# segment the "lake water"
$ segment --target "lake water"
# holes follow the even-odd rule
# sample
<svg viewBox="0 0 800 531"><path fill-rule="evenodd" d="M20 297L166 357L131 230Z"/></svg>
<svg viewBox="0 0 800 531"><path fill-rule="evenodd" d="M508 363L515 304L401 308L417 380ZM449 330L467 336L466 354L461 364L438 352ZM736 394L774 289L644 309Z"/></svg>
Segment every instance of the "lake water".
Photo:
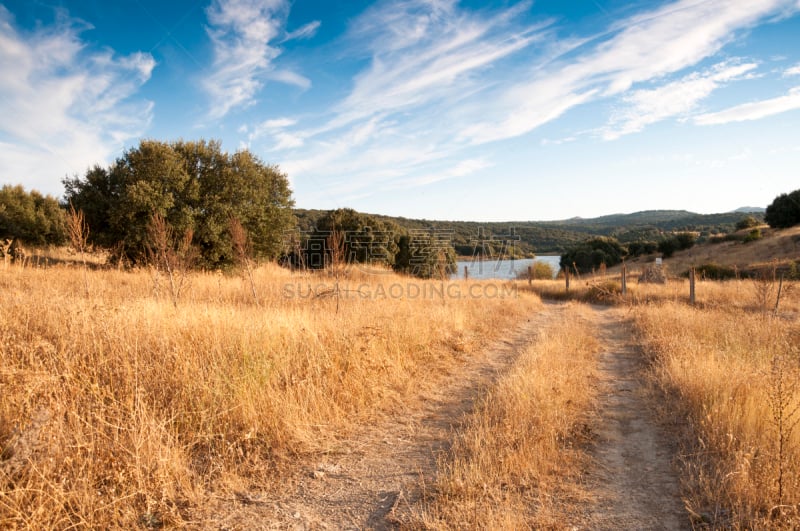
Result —
<svg viewBox="0 0 800 531"><path fill-rule="evenodd" d="M475 260L461 261L457 261L457 272L450 278L463 278L465 265L468 268L469 278L476 279L515 279L520 272L527 272L528 266L535 262L544 262L549 264L553 270L554 276L559 270L559 266L560 256L538 256L533 259L501 260L489 260L479 261Z"/></svg>

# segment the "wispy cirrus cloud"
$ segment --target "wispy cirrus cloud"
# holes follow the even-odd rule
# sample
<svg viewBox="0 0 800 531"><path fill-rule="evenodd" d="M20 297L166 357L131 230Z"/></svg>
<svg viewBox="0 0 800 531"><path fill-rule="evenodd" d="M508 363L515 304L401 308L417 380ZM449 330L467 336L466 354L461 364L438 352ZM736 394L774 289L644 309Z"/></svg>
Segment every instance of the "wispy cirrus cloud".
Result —
<svg viewBox="0 0 800 531"><path fill-rule="evenodd" d="M333 105L330 118L318 127L295 128L292 134L304 139L303 149L285 163L286 167L301 174L349 175L347 187L356 190L381 182L396 187L398 178L404 182L433 182L438 179L431 175L408 180L408 176L417 175L435 161L440 167L448 167L445 159L458 149L454 126L439 122L443 129L430 127L430 120L449 120L447 114L466 102L476 101L487 86L496 83L484 73L499 67L509 57L540 43L542 47L553 21L547 20L535 24L519 25L514 18L531 7L529 3L520 3L504 10L489 12L471 12L460 7L457 2L448 0L408 0L397 2L381 2L371 7L353 21L345 40L352 54L367 55L368 65L354 76L350 93ZM288 147L276 134L274 148ZM449 178L466 175L460 170L454 173L448 171ZM456 161L449 165L450 169L467 167Z"/></svg>
<svg viewBox="0 0 800 531"><path fill-rule="evenodd" d="M784 96L738 105L718 112L702 114L694 117L694 122L698 125L718 125L733 122L739 122L757 120L790 111L800 109L800 87L794 87Z"/></svg>
<svg viewBox="0 0 800 531"><path fill-rule="evenodd" d="M595 100L624 94L636 83L664 80L667 76L693 66L718 52L735 38L737 33L761 22L767 17L779 15L789 9L797 9L796 3L785 0L755 0L747 2L681 0L625 19L610 29L608 35L599 37L600 42L580 55L541 71L531 72L526 79L498 92L488 99L493 102L488 113L493 119L479 119L461 134L476 144L505 139L525 134L560 116L572 107ZM671 90L682 88L676 85Z"/></svg>
<svg viewBox="0 0 800 531"><path fill-rule="evenodd" d="M707 63L752 28L800 8L794 0L754 0L747 2L680 0L667 2L623 19L597 34L585 36L562 35L558 21L532 16L536 5L524 2L491 11L467 9L454 0L406 0L374 4L352 22L346 42L351 43L351 51L367 63L353 77L350 93L331 104L328 115L316 121L303 119L273 135L268 149L284 150L285 166L294 175L332 183L329 193L348 191L359 197L370 190L415 184L421 186L438 180L468 175L450 171L462 162L478 160L492 166L492 143L519 137L556 120L577 107L600 101L614 102L617 111L601 131L608 140L643 130L650 124L672 117L684 117L716 89L754 74L756 62L719 58L713 67ZM285 143L285 133L303 142ZM472 165L475 174L485 166ZM347 182L337 178L347 174Z"/></svg>
<svg viewBox="0 0 800 531"><path fill-rule="evenodd" d="M370 9L353 23L349 39L371 52L370 65L355 77L352 91L337 107L337 117L330 125L334 127L367 117L421 108L435 101L457 101L482 89L487 82L476 75L509 56L545 38L550 20L530 26L519 27L513 24L514 15L530 7L530 3L522 3L501 12L483 16L460 9L454 0L409 0L400 2L383 2Z"/></svg>
<svg viewBox="0 0 800 531"><path fill-rule="evenodd" d="M0 72L0 116L0 174L10 180L20 180L43 191L56 191L61 178L68 174L82 173L89 165L107 160L130 139L141 135L152 118L152 102L133 98L141 86L149 80L156 63L151 54L138 52L121 57L109 49L93 50L81 39L81 33L92 27L82 21L70 18L66 11L58 10L55 24L49 26L41 25L31 32L21 32L15 28L13 16L0 4Z"/></svg>
<svg viewBox="0 0 800 531"><path fill-rule="evenodd" d="M285 28L290 6L289 0L214 0L206 11L209 24L207 32L214 46L214 60L213 69L202 84L211 99L209 115L214 119L222 118L233 109L247 107L255 103L258 92L263 88L266 79L296 86L305 91L312 84L308 78L290 69L276 67L275 61L282 51L279 44L291 39L309 38L314 35L320 23L315 21L305 25L294 32L287 32Z"/></svg>
<svg viewBox="0 0 800 531"><path fill-rule="evenodd" d="M680 79L653 89L644 89L632 91L623 97L623 107L612 118L611 122L602 132L603 139L613 140L625 135L642 131L648 125L673 117L684 116L696 108L699 102L709 96L712 92L725 83L742 78L758 67L755 63L734 64L723 62L707 70L690 74Z"/></svg>
<svg viewBox="0 0 800 531"><path fill-rule="evenodd" d="M798 64L786 69L783 73L783 77L787 77L796 76L800 75L800 64Z"/></svg>

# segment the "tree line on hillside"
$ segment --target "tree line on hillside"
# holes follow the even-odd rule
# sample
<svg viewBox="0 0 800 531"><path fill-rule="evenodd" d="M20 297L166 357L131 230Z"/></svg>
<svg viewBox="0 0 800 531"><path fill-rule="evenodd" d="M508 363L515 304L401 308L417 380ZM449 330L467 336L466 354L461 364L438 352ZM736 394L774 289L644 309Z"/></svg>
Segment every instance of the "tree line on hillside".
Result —
<svg viewBox="0 0 800 531"><path fill-rule="evenodd" d="M560 264L561 270L576 271L582 274L598 270L603 266L610 267L619 264L626 258L650 254L659 252L666 258L670 257L677 251L688 249L694 246L697 240L697 233L687 232L681 232L672 234L664 235L657 241L650 240L629 242L626 246L613 237L595 237L583 242L561 255Z"/></svg>
<svg viewBox="0 0 800 531"><path fill-rule="evenodd" d="M684 231L662 235L655 239L642 239L629 242L625 245L614 237L595 237L579 243L561 255L560 265L562 269L573 270L583 273L594 271L603 266L609 267L619 264L626 258L659 252L666 258L671 257L675 252L691 248L697 242L699 233ZM767 207L763 221L773 228L788 228L800 223L800 189L788 194L781 194ZM759 226L761 221L751 213L740 218L735 225L736 231L751 231L738 239L744 243L761 237Z"/></svg>
<svg viewBox="0 0 800 531"><path fill-rule="evenodd" d="M324 268L334 257L350 263L380 263L401 272L428 278L454 272L455 254L450 241L424 231L410 231L349 209L328 212L311 231L299 231L293 209L294 203L287 176L275 166L266 164L246 149L232 154L222 151L219 141L169 141L143 140L107 167L95 165L83 175L64 179L65 194L62 202L34 191L28 193L20 186L4 186L0 192L0 235L34 245L61 245L67 241L68 211L81 216L88 230L88 243L111 250L113 257L134 264L148 263L157 255L176 254L191 258L192 266L210 269L224 268L241 261L241 250L246 248L255 260L281 260L287 264Z"/></svg>
<svg viewBox="0 0 800 531"><path fill-rule="evenodd" d="M391 268L398 272L422 278L444 278L455 272L456 256L450 233L427 229L405 229L393 222L345 208L326 212L311 224L299 225L302 229L296 243L284 259L289 265L315 269L325 268L337 262L355 264L378 265Z"/></svg>
<svg viewBox="0 0 800 531"><path fill-rule="evenodd" d="M241 244L233 235L246 235L248 251L258 260L279 260L290 266L324 267L335 259L354 263L380 263L401 272L430 277L454 272L456 255L480 258L518 258L538 252L562 251L562 266L577 267L581 272L618 263L625 257L660 252L666 256L692 246L697 239L759 225L760 219L740 213L705 215L667 211L558 222L490 223L432 221L363 214L347 208L330 211L295 210L287 176L277 166L266 164L246 149L232 154L222 151L219 141L143 141L107 167L93 166L83 176L64 179L65 193L62 201L35 191L26 192L22 186L4 185L0 190L0 239L12 238L32 245L61 245L67 241L67 208L84 215L91 244L112 250L114 256L135 263L145 262L152 253L153 226L160 226L172 236L171 246L190 245L195 255L195 266L206 268L224 268L236 263ZM763 217L772 227L781 228L800 223L800 190L777 196Z"/></svg>

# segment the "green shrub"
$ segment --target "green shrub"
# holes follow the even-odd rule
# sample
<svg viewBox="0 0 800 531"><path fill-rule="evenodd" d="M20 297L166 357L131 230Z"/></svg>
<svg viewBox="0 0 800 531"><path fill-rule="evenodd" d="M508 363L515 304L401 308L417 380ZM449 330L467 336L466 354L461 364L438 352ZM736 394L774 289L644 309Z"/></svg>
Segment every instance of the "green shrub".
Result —
<svg viewBox="0 0 800 531"><path fill-rule="evenodd" d="M619 241L611 237L596 237L579 244L561 256L560 265L562 269L571 269L574 265L580 273L587 273L600 268L603 263L606 267L610 267L620 263L627 255L627 249L621 245Z"/></svg>
<svg viewBox="0 0 800 531"><path fill-rule="evenodd" d="M712 280L728 280L736 278L737 274L735 268L720 265L712 263L701 265L695 268L696 276L700 278ZM688 278L689 274L688 271L683 276Z"/></svg>
<svg viewBox="0 0 800 531"><path fill-rule="evenodd" d="M756 228L749 232L747 236L745 236L743 240L742 239L743 243L746 243L757 240L762 238L762 234L760 229Z"/></svg>
<svg viewBox="0 0 800 531"><path fill-rule="evenodd" d="M737 222L735 226L736 230L743 230L751 228L756 227L762 223L752 215L749 215L744 218L738 222Z"/></svg>
<svg viewBox="0 0 800 531"><path fill-rule="evenodd" d="M787 228L800 223L800 188L788 194L782 194L775 198L772 204L767 207L765 215L765 222L774 228Z"/></svg>
<svg viewBox="0 0 800 531"><path fill-rule="evenodd" d="M0 239L12 239L17 238L26 243L35 245L62 244L66 242L66 229L64 213L56 199L48 195L43 195L36 190L27 191L20 185L3 185L0 189Z"/></svg>

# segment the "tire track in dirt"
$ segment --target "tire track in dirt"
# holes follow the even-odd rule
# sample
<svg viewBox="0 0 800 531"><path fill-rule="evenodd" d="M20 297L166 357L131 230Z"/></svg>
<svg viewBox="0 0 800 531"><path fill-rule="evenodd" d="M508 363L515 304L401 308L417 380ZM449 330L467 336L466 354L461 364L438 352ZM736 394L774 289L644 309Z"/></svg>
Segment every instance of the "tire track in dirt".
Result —
<svg viewBox="0 0 800 531"><path fill-rule="evenodd" d="M249 496L239 500L241 507L238 515L230 514L221 525L226 528L297 529L394 529L400 526L413 506L435 479L437 460L451 445L454 430L465 415L473 410L476 402L504 371L508 369L541 328L563 309L549 303L543 311L530 317L506 337L467 357L462 364L434 385L423 387L408 402L423 406L393 415L340 442L337 451L321 456L300 476L287 484L286 492L278 498Z"/></svg>
<svg viewBox="0 0 800 531"><path fill-rule="evenodd" d="M675 450L670 438L656 425L648 408L642 380L643 359L632 338L632 330L621 309L593 306L592 311L602 349L599 358L599 399L598 418L595 429L597 440L592 452L596 466L586 476L586 487L596 502L578 510L578 516L573 523L573 529L612 530L624 529L671 530L691 528L686 510L681 502L679 480L671 465Z"/></svg>

